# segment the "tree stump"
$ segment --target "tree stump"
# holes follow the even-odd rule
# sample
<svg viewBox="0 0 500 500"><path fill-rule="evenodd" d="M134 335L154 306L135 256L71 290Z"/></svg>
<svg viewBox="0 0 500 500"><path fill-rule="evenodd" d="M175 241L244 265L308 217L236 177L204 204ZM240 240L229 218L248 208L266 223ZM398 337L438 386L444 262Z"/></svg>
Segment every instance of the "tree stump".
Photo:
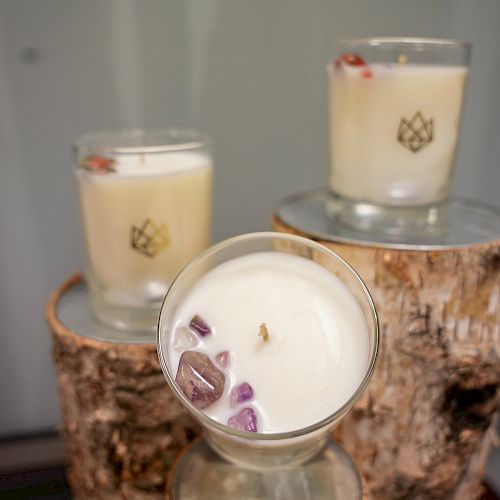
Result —
<svg viewBox="0 0 500 500"><path fill-rule="evenodd" d="M314 239L342 256L357 270L371 292L379 314L381 337L381 350L374 376L364 395L335 431L335 436L356 462L372 499L478 499L481 495L485 466L492 443L499 408L500 366L500 230L490 242L443 247L425 247L370 244L324 233L329 222L316 220L308 222L308 216L328 218L323 210L317 210L320 202L295 198L284 202L276 211L273 219L274 229Z"/></svg>
<svg viewBox="0 0 500 500"><path fill-rule="evenodd" d="M67 312L68 306L88 317L91 326L93 321L80 303L75 303L87 293L80 275L75 275L54 292L47 305L46 314L53 336L53 352L58 380L63 422L62 429L68 462L68 478L75 499L120 499L135 500L164 498L166 472L178 452L197 435L200 429L183 408L170 390L159 365L155 344L150 342L128 343L113 341L98 340L74 331L71 322L78 324L82 319L71 319L73 311ZM70 294L75 295L70 306L61 303ZM95 322L95 329L104 331L101 337L106 337L107 330Z"/></svg>

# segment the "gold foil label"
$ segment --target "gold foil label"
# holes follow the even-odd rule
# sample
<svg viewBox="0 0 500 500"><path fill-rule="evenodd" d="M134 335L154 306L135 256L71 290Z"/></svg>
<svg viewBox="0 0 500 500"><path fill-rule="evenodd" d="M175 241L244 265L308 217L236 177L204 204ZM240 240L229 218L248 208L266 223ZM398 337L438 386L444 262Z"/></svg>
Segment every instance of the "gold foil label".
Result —
<svg viewBox="0 0 500 500"><path fill-rule="evenodd" d="M426 120L421 112L417 111L410 120L403 118L401 120L399 126L397 138L398 142L410 151L414 153L418 152L432 141L434 136L434 123L433 119Z"/></svg>
<svg viewBox="0 0 500 500"><path fill-rule="evenodd" d="M141 226L132 225L131 230L131 247L147 257L153 258L166 248L169 243L169 237L167 227L165 224L157 225L150 219L148 218L144 220Z"/></svg>

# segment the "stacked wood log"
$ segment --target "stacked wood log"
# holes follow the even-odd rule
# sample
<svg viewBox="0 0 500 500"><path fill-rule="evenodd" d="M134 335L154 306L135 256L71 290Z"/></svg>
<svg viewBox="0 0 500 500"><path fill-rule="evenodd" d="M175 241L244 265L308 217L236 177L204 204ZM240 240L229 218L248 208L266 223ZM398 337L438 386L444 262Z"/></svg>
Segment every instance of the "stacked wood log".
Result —
<svg viewBox="0 0 500 500"><path fill-rule="evenodd" d="M336 431L336 437L360 468L370 499L446 499L469 500L480 498L487 457L491 447L499 410L500 364L500 241L438 250L407 250L315 239L340 255L357 270L371 292L379 314L381 334L381 348L377 368L368 389ZM315 238L286 224L275 215L274 224L275 230Z"/></svg>
<svg viewBox="0 0 500 500"><path fill-rule="evenodd" d="M75 499L109 500L118 499L164 499L166 473L177 453L199 433L200 429L178 402L169 388L159 365L155 343L132 344L97 341L83 336L61 323L57 316L57 303L64 293L82 279L76 274L51 296L45 312L53 335L53 351L59 387L62 416L62 433L64 438L68 463L68 479Z"/></svg>

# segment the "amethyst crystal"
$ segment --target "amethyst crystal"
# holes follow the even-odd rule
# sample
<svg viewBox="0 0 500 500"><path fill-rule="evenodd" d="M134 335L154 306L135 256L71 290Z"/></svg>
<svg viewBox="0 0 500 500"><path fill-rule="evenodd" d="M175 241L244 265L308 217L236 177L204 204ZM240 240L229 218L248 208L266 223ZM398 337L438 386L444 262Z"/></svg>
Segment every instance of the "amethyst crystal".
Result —
<svg viewBox="0 0 500 500"><path fill-rule="evenodd" d="M175 329L174 334L173 344L176 351L184 351L192 348L198 345L199 341L197 336L188 328L185 326L180 326Z"/></svg>
<svg viewBox="0 0 500 500"><path fill-rule="evenodd" d="M225 351L218 353L215 357L215 361L219 367L223 368L227 368L229 366L230 356L229 351Z"/></svg>
<svg viewBox="0 0 500 500"><path fill-rule="evenodd" d="M202 337L211 334L211 329L207 324L199 315L195 315L192 319L189 325L196 333Z"/></svg>
<svg viewBox="0 0 500 500"><path fill-rule="evenodd" d="M208 356L202 353L193 351L185 351L181 356L178 369L176 376L176 383L185 395L193 404L197 409L203 409L208 407L220 398L224 390L225 378L224 374L216 368Z"/></svg>
<svg viewBox="0 0 500 500"><path fill-rule="evenodd" d="M251 408L247 407L242 410L237 414L233 416L228 419L228 425L236 429L249 432L257 432L257 417L255 411Z"/></svg>
<svg viewBox="0 0 500 500"><path fill-rule="evenodd" d="M230 404L233 408L239 405L252 399L254 394L252 387L248 383L244 382L245 383L240 384L236 387L232 389L230 396Z"/></svg>

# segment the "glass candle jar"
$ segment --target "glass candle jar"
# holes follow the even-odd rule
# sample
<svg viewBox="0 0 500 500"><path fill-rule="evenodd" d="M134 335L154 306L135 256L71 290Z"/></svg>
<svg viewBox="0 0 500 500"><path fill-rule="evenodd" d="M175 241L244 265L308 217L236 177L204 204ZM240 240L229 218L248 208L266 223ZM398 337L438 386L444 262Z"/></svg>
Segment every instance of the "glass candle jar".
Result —
<svg viewBox="0 0 500 500"><path fill-rule="evenodd" d="M349 410L365 389L373 372L378 351L379 337L377 317L373 302L363 282L352 268L336 254L315 242L295 236L276 233L256 233L236 237L213 246L186 266L169 289L161 310L158 331L158 350L161 366L168 383L180 401L203 426L208 443L219 455L239 466L258 469L300 464L317 454L325 445L332 429Z"/></svg>
<svg viewBox="0 0 500 500"><path fill-rule="evenodd" d="M338 56L329 67L330 87L330 137L331 155L330 188L337 205L337 212L343 212L346 219L351 216L360 228L366 227L362 220L396 216L409 219L419 216L447 200L459 134L463 97L468 71L470 48L468 44L452 40L413 38L366 38L340 41Z"/></svg>
<svg viewBox="0 0 500 500"><path fill-rule="evenodd" d="M88 261L86 277L90 288L91 302L94 313L104 323L123 329L152 329L156 327L160 306L169 287L179 270L196 255L211 244L212 164L206 138L194 131L182 129L149 130L128 130L92 133L79 139L76 144L77 175Z"/></svg>

